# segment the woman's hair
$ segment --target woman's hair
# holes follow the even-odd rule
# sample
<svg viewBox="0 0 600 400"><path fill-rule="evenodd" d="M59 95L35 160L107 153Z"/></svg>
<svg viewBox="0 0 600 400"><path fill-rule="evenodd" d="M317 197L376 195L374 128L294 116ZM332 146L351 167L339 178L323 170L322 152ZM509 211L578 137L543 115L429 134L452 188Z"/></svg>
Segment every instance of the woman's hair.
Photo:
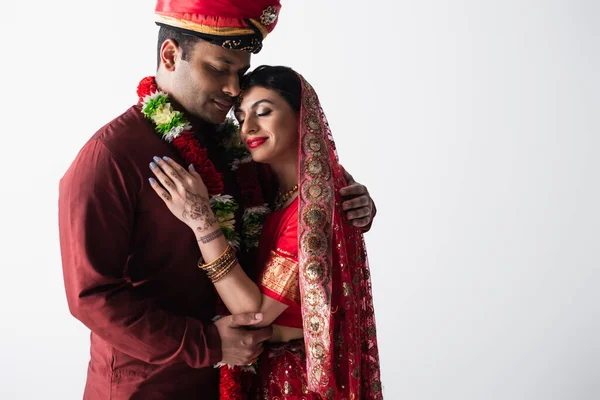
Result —
<svg viewBox="0 0 600 400"><path fill-rule="evenodd" d="M280 95L285 99L294 111L300 112L301 102L302 85L299 77L297 73L289 67L281 66L268 66L264 65L258 67L243 77L241 84L242 92L256 86L276 91Z"/></svg>

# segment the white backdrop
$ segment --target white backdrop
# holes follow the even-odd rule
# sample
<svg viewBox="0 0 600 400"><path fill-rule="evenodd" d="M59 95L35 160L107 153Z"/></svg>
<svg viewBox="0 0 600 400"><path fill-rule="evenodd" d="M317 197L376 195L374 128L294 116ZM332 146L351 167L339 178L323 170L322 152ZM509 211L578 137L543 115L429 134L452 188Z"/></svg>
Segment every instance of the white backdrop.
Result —
<svg viewBox="0 0 600 400"><path fill-rule="evenodd" d="M317 88L337 140L342 162L373 194L379 211L374 227L367 237L372 269L385 397L389 399L434 400L508 399L513 400L600 399L600 190L599 186L600 110L600 3L594 0L400 1L284 0L279 25L252 64L284 64L299 70ZM88 360L88 330L69 315L63 288L57 229L57 182L83 144L99 127L134 103L137 80L154 72L157 27L152 23L154 1L33 1L3 4L2 105L2 165L0 223L1 266L0 399L80 399Z"/></svg>

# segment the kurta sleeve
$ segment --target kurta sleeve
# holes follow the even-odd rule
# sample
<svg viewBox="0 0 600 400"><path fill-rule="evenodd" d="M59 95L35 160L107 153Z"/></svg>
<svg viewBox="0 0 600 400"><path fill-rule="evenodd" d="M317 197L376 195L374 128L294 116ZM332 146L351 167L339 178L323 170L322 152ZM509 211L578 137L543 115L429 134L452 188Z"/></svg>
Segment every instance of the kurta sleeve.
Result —
<svg viewBox="0 0 600 400"><path fill-rule="evenodd" d="M59 225L62 262L67 299L71 313L91 330L119 350L133 357L152 364L161 364L169 362L184 362L194 368L206 367L221 361L221 347L218 331L212 323L172 314L160 308L151 299L135 295L124 273L129 253L128 249L133 223L137 191L119 161L100 140L88 142L80 152L60 183L59 194Z"/></svg>
<svg viewBox="0 0 600 400"><path fill-rule="evenodd" d="M278 238L274 250L272 250L268 258L260 278L260 285L262 293L276 300L289 306L300 305L299 277L298 256L298 229L297 212L288 221L285 228Z"/></svg>

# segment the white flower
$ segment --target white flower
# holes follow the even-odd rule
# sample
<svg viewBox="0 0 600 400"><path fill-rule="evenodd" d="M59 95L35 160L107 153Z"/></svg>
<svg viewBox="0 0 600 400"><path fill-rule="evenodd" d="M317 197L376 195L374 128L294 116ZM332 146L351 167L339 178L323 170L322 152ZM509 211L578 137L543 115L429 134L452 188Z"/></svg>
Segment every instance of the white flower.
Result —
<svg viewBox="0 0 600 400"><path fill-rule="evenodd" d="M179 137L182 133L186 131L190 131L193 127L188 123L184 124L186 125L179 125L174 127L166 134L162 137L168 142L172 142L175 138Z"/></svg>
<svg viewBox="0 0 600 400"><path fill-rule="evenodd" d="M182 132L186 131L185 126L175 126L166 134L162 137L168 142L172 142L172 140L180 136Z"/></svg>
<svg viewBox="0 0 600 400"><path fill-rule="evenodd" d="M252 366L241 366L241 370L245 372L251 372L256 374L257 372L254 366L255 365L250 365Z"/></svg>
<svg viewBox="0 0 600 400"><path fill-rule="evenodd" d="M218 218L221 228L226 229L234 230L235 223L234 214L230 213L226 215Z"/></svg>
<svg viewBox="0 0 600 400"><path fill-rule="evenodd" d="M170 103L165 103L158 106L155 112L151 116L152 121L157 125L161 125L169 123L175 114L172 107Z"/></svg>
<svg viewBox="0 0 600 400"><path fill-rule="evenodd" d="M166 97L167 97L166 93L165 93L161 91L157 91L149 95L145 96L143 99L144 106L152 99L156 99L163 96Z"/></svg>
<svg viewBox="0 0 600 400"><path fill-rule="evenodd" d="M232 163L231 171L236 171L239 167L240 165L244 163L248 163L252 161L252 157L249 155L241 159L235 159Z"/></svg>
<svg viewBox="0 0 600 400"><path fill-rule="evenodd" d="M224 366L228 366L229 369L231 369L235 368L235 366L227 364L221 361L214 365L214 368L220 368ZM255 366L242 366L240 369L243 371L257 373L255 368L253 367Z"/></svg>
<svg viewBox="0 0 600 400"><path fill-rule="evenodd" d="M240 244L239 240L235 239L231 239L233 240L229 240L228 243L230 246L237 250L239 250Z"/></svg>
<svg viewBox="0 0 600 400"><path fill-rule="evenodd" d="M256 214L260 215L264 215L270 213L270 210L266 203L265 205L254 207L248 208L244 211L243 218L246 219L251 215Z"/></svg>
<svg viewBox="0 0 600 400"><path fill-rule="evenodd" d="M230 195L221 195L220 194L212 196L210 200L211 206L218 202L227 204L228 203L233 203L234 201L233 197Z"/></svg>
<svg viewBox="0 0 600 400"><path fill-rule="evenodd" d="M163 97L168 100L168 96L164 93L159 91L158 92L154 92L153 94L145 96L142 101L142 111L144 115L148 118L151 118L146 109L150 100L156 99L162 97ZM169 104L171 103L166 103Z"/></svg>

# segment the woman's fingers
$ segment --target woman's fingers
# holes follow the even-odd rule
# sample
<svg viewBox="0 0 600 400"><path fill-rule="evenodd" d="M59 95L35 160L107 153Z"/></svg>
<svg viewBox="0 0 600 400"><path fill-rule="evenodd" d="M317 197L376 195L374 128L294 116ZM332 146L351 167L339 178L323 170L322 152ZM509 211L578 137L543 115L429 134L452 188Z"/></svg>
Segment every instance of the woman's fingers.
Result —
<svg viewBox="0 0 600 400"><path fill-rule="evenodd" d="M163 171L155 162L150 162L150 168L158 180L166 189L171 197L177 192L177 187L175 182L168 176Z"/></svg>
<svg viewBox="0 0 600 400"><path fill-rule="evenodd" d="M171 200L171 196L166 190L162 188L158 182L153 178L149 178L149 181L151 186L154 190L163 200L166 203Z"/></svg>
<svg viewBox="0 0 600 400"><path fill-rule="evenodd" d="M175 185L179 190L185 190L184 183L184 177L186 176L182 176L179 171L172 166L165 160L169 159L166 157L162 158L162 159L158 157L154 157L154 162L164 173ZM179 167L180 171L181 169L187 176L187 172L183 168Z"/></svg>
<svg viewBox="0 0 600 400"><path fill-rule="evenodd" d="M200 175L195 169L192 163L189 165L187 170L175 161L167 157L159 158L154 156L154 162L151 163L151 167L159 180L167 189L174 198L175 196L175 191L179 193L179 196L183 196L184 198L190 194L197 195L204 197L208 197L207 189ZM153 165L157 167L153 169Z"/></svg>
<svg viewBox="0 0 600 400"><path fill-rule="evenodd" d="M182 181L185 181L189 176L190 175L186 169L179 164L173 160L167 157L163 157L162 160L163 161L174 171L175 171Z"/></svg>
<svg viewBox="0 0 600 400"><path fill-rule="evenodd" d="M192 164L189 165L187 170L179 164L173 160L167 157L163 157L164 161L181 177L183 182L185 182L189 185L188 189L196 188L198 181L203 183L202 179L200 175L195 169L194 165Z"/></svg>

